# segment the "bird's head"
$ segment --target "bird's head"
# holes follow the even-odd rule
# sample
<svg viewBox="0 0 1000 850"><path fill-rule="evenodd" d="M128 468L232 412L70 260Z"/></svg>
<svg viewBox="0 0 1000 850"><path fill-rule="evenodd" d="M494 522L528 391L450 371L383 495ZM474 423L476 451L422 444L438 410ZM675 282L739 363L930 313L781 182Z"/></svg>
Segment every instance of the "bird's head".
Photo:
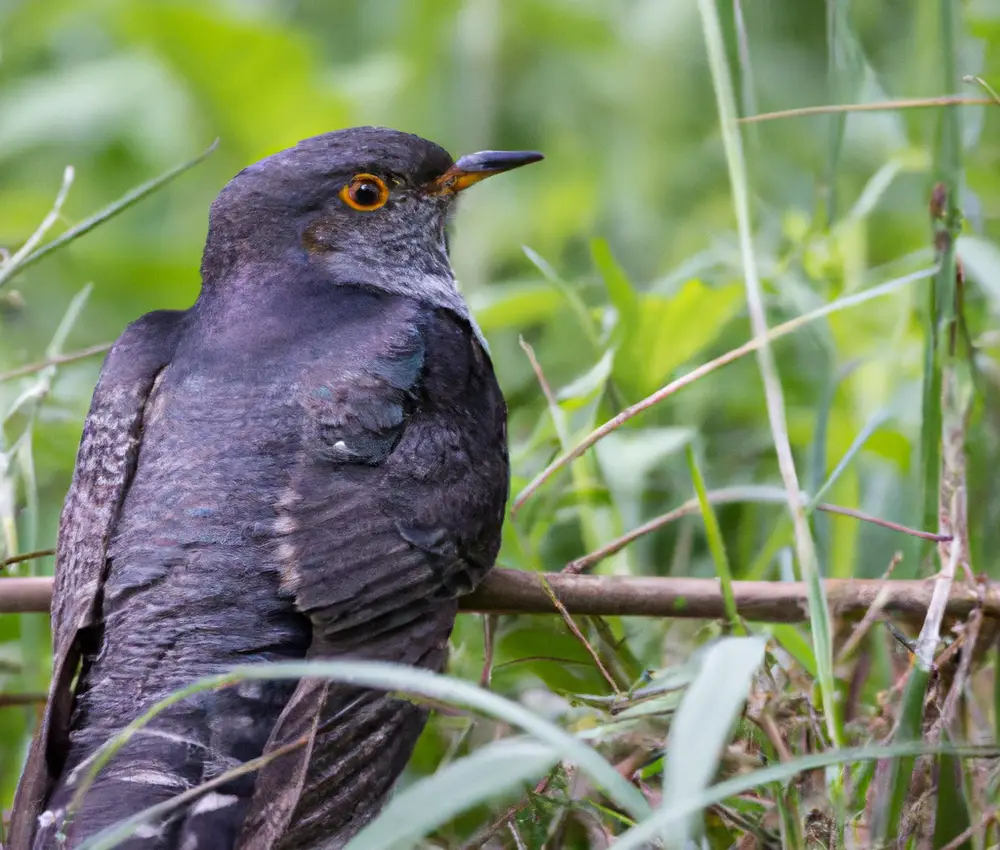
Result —
<svg viewBox="0 0 1000 850"><path fill-rule="evenodd" d="M485 151L453 159L443 148L417 136L383 128L359 127L313 137L244 169L225 187L211 207L209 236L201 269L206 285L236 272L243 277L255 267L307 263L332 282L362 284L442 302L439 292L456 291L447 254L446 223L460 192L486 177L543 159L538 152Z"/></svg>

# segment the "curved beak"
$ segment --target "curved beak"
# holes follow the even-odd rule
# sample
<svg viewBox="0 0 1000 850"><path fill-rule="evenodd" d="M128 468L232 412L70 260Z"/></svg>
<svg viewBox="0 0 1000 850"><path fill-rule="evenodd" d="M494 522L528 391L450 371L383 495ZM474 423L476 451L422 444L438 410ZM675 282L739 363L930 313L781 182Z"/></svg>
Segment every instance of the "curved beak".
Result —
<svg viewBox="0 0 1000 850"><path fill-rule="evenodd" d="M455 194L488 177L539 161L544 158L541 153L533 151L482 151L461 157L442 175L431 183L428 188L431 194Z"/></svg>

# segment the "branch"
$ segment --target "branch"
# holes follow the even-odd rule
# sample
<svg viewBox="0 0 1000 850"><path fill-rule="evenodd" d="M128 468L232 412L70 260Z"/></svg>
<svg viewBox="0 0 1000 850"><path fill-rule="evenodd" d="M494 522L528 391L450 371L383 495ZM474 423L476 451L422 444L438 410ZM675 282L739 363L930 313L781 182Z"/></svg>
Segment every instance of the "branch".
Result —
<svg viewBox="0 0 1000 850"><path fill-rule="evenodd" d="M726 616L717 579L577 575L545 572L545 578L568 612L575 615L672 617L677 618L714 619ZM907 622L922 623L932 596L934 583L927 580L826 580L825 588L832 615L860 619L880 595L881 610ZM505 569L494 569L474 593L460 600L461 610L484 613L529 614L557 614L556 609L536 573ZM806 586L800 582L735 581L733 586L738 612L749 620L791 623L808 621ZM50 602L51 578L0 578L0 613L45 612ZM945 614L957 618L967 618L980 602L977 587L955 585L948 600ZM1000 583L992 582L982 586L983 615L1000 619Z"/></svg>

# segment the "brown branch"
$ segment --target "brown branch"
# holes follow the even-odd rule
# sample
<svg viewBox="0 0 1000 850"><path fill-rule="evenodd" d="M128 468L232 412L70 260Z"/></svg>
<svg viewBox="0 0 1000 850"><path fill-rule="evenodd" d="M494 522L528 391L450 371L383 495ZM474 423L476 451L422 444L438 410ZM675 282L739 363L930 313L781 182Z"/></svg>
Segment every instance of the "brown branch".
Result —
<svg viewBox="0 0 1000 850"><path fill-rule="evenodd" d="M51 600L52 584L51 578L45 577L26 578L10 577L0 577L0 614L35 612L44 612L49 610Z"/></svg>
<svg viewBox="0 0 1000 850"><path fill-rule="evenodd" d="M50 366L59 365L73 362L106 352L111 348L112 343L104 343L85 348L81 350L53 357L25 365L0 374L0 382L6 381L32 374Z"/></svg>
<svg viewBox="0 0 1000 850"><path fill-rule="evenodd" d="M639 616L714 619L726 616L717 579L574 575L548 572L544 576L567 610L574 615L609 616ZM882 592L882 611L903 621L921 623L934 590L932 580L829 580L824 583L832 615L860 619ZM515 614L557 614L536 573L495 568L475 592L459 601L463 611ZM739 613L749 620L790 623L807 621L807 587L801 582L736 581L733 587ZM46 612L50 601L51 578L0 578L0 613ZM984 616L1000 619L1000 583L990 582L979 588L955 584L945 610L949 616L964 619L981 603Z"/></svg>

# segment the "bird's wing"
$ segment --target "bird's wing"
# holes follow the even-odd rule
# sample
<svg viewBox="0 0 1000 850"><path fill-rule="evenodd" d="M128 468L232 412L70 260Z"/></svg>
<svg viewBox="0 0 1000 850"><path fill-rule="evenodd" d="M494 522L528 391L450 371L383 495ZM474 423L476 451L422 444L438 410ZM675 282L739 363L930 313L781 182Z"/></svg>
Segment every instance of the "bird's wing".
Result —
<svg viewBox="0 0 1000 850"><path fill-rule="evenodd" d="M402 325L378 346L383 354L326 377L309 390L306 450L280 507L278 552L286 584L314 625L309 658L351 657L387 660L438 670L446 663L448 641L457 610L456 596L471 589L491 566L497 553L509 481L504 402L487 357L466 327L445 315L427 311L419 322ZM408 760L426 720L427 710L407 700L344 684L303 679L275 727L265 753L299 742L299 748L262 768L237 850L339 848L377 812Z"/></svg>
<svg viewBox="0 0 1000 850"><path fill-rule="evenodd" d="M65 752L73 700L72 682L81 658L81 647L88 631L99 625L99 598L105 575L107 545L136 465L139 450L144 409L157 378L172 357L182 313L170 310L147 314L129 326L112 348L105 360L84 426L72 483L61 514L56 551L56 565L51 613L53 649L53 671L46 708L33 740L15 797L9 839L9 850L26 850Z"/></svg>

